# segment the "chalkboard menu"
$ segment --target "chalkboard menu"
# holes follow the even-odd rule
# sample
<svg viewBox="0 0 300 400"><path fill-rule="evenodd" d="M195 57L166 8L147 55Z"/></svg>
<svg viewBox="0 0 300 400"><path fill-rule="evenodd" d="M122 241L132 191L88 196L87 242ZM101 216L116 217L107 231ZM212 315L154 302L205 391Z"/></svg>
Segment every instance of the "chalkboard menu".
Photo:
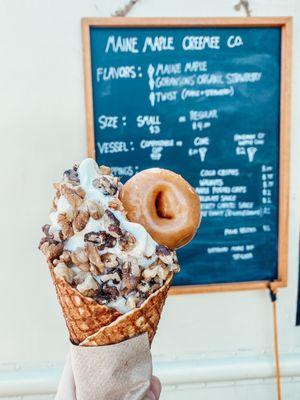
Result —
<svg viewBox="0 0 300 400"><path fill-rule="evenodd" d="M138 171L153 167L167 168L179 173L194 186L201 199L202 209L202 222L198 233L193 241L178 252L182 269L175 279L174 286L180 286L179 291L219 290L264 287L268 281L277 281L279 286L286 284L288 177L288 94L289 64L287 59L289 19L196 20L192 19L175 20L165 19L83 19L83 26L88 142L89 155L95 157L98 163L112 165L113 172L125 181Z"/></svg>

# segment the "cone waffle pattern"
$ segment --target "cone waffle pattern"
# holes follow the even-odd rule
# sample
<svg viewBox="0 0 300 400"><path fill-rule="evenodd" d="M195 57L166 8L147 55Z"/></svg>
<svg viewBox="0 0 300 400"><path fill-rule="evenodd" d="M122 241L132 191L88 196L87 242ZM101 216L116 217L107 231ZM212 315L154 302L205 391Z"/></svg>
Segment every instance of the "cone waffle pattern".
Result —
<svg viewBox="0 0 300 400"><path fill-rule="evenodd" d="M121 316L107 326L101 328L99 331L85 339L80 345L85 346L95 346L115 344L144 333L148 333L149 342L151 343L156 332L163 306L165 302L172 278L174 274L170 274L164 285L147 299L140 308L137 308L128 313Z"/></svg>
<svg viewBox="0 0 300 400"><path fill-rule="evenodd" d="M75 344L79 344L99 330L102 327L108 325L122 315L121 313L111 308L99 304L94 300L83 295L75 289L62 278L56 276L53 271L53 265L49 262L49 266L52 278L55 285L58 298L61 305L69 332L71 341Z"/></svg>

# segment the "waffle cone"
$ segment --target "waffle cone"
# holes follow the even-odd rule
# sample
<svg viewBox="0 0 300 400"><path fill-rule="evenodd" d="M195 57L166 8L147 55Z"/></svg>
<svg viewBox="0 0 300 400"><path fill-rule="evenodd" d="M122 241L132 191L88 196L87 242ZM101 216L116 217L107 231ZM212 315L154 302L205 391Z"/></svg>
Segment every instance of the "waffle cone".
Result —
<svg viewBox="0 0 300 400"><path fill-rule="evenodd" d="M157 329L161 314L173 276L172 272L162 287L147 298L141 307L137 308L126 314L120 316L110 323L102 327L95 333L85 339L80 345L83 346L97 346L115 344L144 333L148 333L149 342L151 344Z"/></svg>
<svg viewBox="0 0 300 400"><path fill-rule="evenodd" d="M54 266L49 262L49 267L59 301L62 308L67 327L69 331L71 341L75 344L79 344L103 327L110 324L123 314L111 308L99 304L91 298L84 296L69 284L62 278L56 276L53 270Z"/></svg>

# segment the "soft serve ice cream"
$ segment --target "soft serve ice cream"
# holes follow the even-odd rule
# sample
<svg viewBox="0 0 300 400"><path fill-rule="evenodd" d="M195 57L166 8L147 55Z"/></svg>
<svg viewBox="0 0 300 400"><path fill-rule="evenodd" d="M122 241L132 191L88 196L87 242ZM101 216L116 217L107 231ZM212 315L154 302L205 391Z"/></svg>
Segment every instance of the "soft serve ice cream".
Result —
<svg viewBox="0 0 300 400"><path fill-rule="evenodd" d="M92 298L98 303L115 309L121 313L125 313L141 305L148 297L162 286L171 272L177 272L179 268L175 252L155 242L142 225L128 221L126 217L126 213L119 198L119 192L122 186L118 178L112 175L110 168L103 166L99 167L93 159L86 159L79 166L75 165L72 169L65 171L61 182L54 184L56 191L50 216L51 224L44 225L43 230L45 235L42 239L39 247L46 257L54 266L54 273L65 280L84 296Z"/></svg>

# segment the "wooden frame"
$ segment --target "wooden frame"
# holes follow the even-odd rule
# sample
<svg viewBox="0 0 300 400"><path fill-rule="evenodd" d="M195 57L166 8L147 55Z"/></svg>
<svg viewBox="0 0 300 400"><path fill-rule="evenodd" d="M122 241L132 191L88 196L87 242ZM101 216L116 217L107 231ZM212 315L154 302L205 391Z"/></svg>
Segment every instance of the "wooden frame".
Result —
<svg viewBox="0 0 300 400"><path fill-rule="evenodd" d="M279 139L280 143L279 172L279 219L278 242L278 278L275 282L261 281L231 283L173 287L169 290L171 294L205 293L223 291L265 289L272 285L273 289L287 286L288 246L289 189L290 138L290 108L291 86L291 61L292 17L224 18L118 18L82 18L82 29L85 94L87 140L87 153L89 157L95 158L94 124L93 115L92 79L90 45L90 27L98 27L170 27L281 27L281 69L280 102L280 128Z"/></svg>

